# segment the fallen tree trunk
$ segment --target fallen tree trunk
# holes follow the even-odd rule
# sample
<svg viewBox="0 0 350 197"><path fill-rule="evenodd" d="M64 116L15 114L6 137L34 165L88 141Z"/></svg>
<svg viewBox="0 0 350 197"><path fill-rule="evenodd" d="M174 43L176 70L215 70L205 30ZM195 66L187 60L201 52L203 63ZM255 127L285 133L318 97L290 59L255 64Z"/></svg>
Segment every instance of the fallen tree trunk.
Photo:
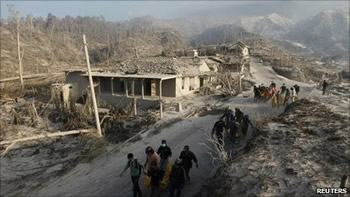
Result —
<svg viewBox="0 0 350 197"><path fill-rule="evenodd" d="M69 135L76 134L92 132L90 131L92 130L86 129L82 130L75 130L64 132L60 132L47 134L43 134L30 137L27 137L19 139L13 140L1 141L0 144L2 146L6 144L9 144L21 142L33 140L43 139L44 138L57 137Z"/></svg>

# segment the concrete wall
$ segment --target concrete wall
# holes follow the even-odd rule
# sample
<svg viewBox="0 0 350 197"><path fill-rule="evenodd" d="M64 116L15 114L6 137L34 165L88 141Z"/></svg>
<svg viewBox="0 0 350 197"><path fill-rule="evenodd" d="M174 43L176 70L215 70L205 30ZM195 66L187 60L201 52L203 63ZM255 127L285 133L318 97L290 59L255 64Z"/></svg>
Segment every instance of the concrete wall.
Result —
<svg viewBox="0 0 350 197"><path fill-rule="evenodd" d="M242 55L245 56L249 56L249 52L248 48L244 48L242 52Z"/></svg>
<svg viewBox="0 0 350 197"><path fill-rule="evenodd" d="M204 62L200 65L199 70L202 72L210 71L210 69L205 61L202 61Z"/></svg>
<svg viewBox="0 0 350 197"><path fill-rule="evenodd" d="M85 93L86 93L86 90L88 87L89 82L87 77L79 76L84 73L80 72L71 72L69 73L68 73L65 79L65 83L68 83L72 85L72 87L70 90L70 92L71 98L76 100Z"/></svg>
<svg viewBox="0 0 350 197"><path fill-rule="evenodd" d="M187 95L192 93L197 89L200 87L200 79L197 75L196 77L184 77L184 88L182 88L183 84L183 80L181 77L177 78L176 79L176 96L179 97ZM190 90L190 86L192 86L193 89Z"/></svg>

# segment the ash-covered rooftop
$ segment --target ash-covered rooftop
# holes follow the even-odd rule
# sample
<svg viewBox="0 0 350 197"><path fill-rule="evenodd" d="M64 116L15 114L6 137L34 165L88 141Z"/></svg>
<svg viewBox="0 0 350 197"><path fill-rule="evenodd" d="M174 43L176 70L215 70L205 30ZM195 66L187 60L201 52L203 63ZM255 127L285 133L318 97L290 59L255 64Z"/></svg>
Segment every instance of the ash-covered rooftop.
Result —
<svg viewBox="0 0 350 197"><path fill-rule="evenodd" d="M192 75L199 75L200 73L199 65L202 60L195 58L181 58L179 59L171 57L139 57L141 58L136 58L124 61L115 67L107 70L110 72L129 74L158 74L177 75L181 75L185 76Z"/></svg>

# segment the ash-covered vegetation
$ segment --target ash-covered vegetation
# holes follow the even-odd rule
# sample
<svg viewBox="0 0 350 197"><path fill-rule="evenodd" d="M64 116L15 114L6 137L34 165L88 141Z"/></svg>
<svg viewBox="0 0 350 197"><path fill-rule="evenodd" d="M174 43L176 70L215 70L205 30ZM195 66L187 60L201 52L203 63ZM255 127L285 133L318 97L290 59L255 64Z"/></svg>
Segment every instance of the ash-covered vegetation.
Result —
<svg viewBox="0 0 350 197"><path fill-rule="evenodd" d="M260 196L288 195L289 196L310 196L314 195L317 187L339 187L340 185L342 176L349 174L350 156L349 148L350 142L348 116L341 115L333 112L324 105L317 102L302 99L288 106L282 114L276 117L269 119L263 118L265 124L255 137L251 142L252 146L248 152L233 159L230 166L221 168L216 175L207 181L207 185L201 190L201 196L247 196L251 195Z"/></svg>

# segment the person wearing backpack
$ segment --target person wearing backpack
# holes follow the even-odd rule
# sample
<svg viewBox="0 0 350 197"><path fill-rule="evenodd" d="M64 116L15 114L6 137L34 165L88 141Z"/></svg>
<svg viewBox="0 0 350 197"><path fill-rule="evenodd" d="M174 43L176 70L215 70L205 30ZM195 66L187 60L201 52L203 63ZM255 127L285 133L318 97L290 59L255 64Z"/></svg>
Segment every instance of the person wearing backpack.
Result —
<svg viewBox="0 0 350 197"><path fill-rule="evenodd" d="M121 172L120 177L122 176L125 171L129 168L130 168L130 172L133 185L133 196L136 197L142 197L142 193L140 188L139 185L139 181L143 167L143 165L139 163L139 162L134 156L131 152L127 155L128 161L123 171Z"/></svg>
<svg viewBox="0 0 350 197"><path fill-rule="evenodd" d="M183 167L180 159L176 159L173 167L170 174L170 182L169 187L170 197L174 197L176 191L176 197L180 197L181 191L182 188L185 182L185 171Z"/></svg>

